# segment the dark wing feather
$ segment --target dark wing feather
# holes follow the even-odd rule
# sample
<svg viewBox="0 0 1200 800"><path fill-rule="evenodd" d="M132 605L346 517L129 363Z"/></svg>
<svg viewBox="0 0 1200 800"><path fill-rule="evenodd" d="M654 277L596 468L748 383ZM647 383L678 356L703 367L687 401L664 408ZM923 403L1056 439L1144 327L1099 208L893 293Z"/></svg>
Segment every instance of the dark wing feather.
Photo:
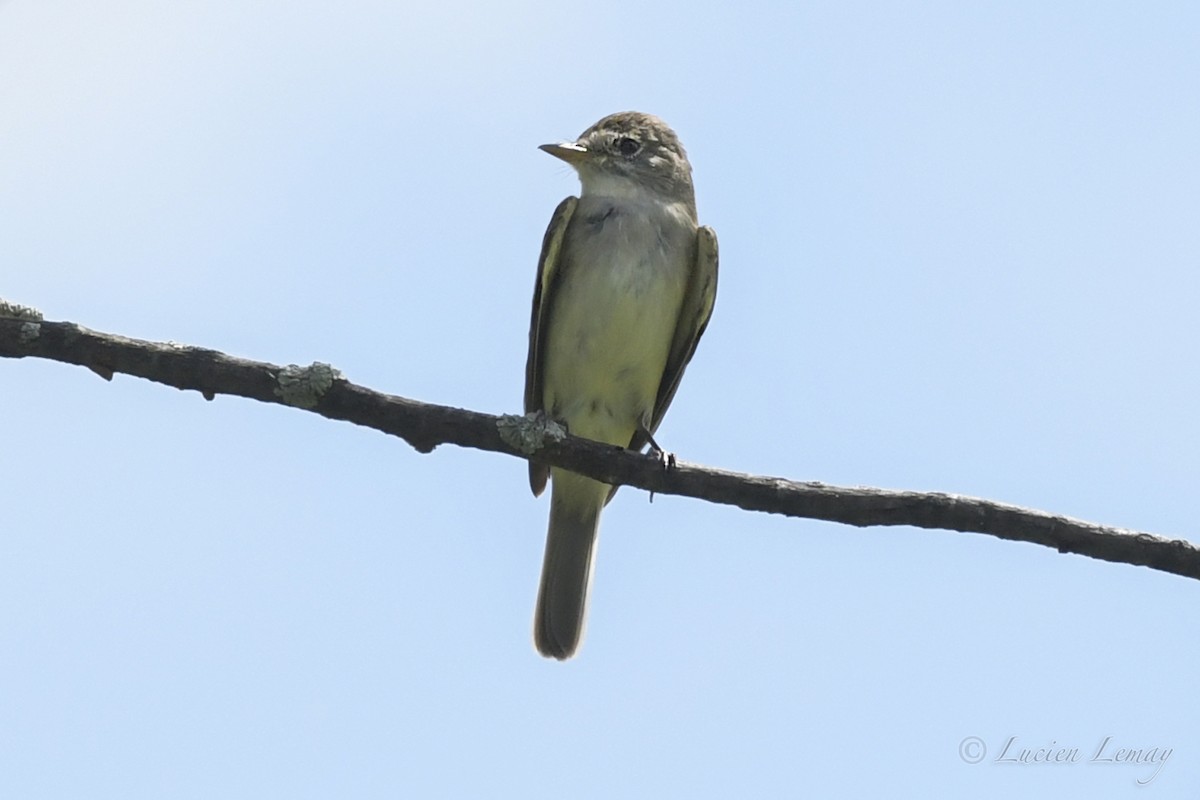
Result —
<svg viewBox="0 0 1200 800"><path fill-rule="evenodd" d="M656 431L677 390L685 368L695 353L696 347L708 324L715 302L718 274L718 248L716 235L712 228L703 225L697 232L694 262L663 376L657 394L650 426L651 435ZM643 434L635 433L629 448L639 452L648 442Z"/></svg>
<svg viewBox="0 0 1200 800"><path fill-rule="evenodd" d="M566 230L578 203L578 198L572 196L563 200L556 209L545 233L538 265L537 277L533 296L526 370L524 405L526 414L543 410L543 349L545 334L546 315L550 306L558 273L559 258ZM538 496L544 491L549 475L548 466L529 461L530 485L534 495Z"/></svg>

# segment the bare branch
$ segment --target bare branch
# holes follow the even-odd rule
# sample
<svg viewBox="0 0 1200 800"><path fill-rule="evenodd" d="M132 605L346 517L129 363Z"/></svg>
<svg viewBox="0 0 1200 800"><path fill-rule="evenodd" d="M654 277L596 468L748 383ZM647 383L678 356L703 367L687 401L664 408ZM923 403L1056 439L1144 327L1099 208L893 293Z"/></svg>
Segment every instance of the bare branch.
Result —
<svg viewBox="0 0 1200 800"><path fill-rule="evenodd" d="M41 321L33 310L0 304L0 357L38 357L84 366L107 378L118 372L201 393L209 399L220 393L300 408L398 436L424 454L445 443L503 453L566 468L609 483L635 486L656 493L688 496L752 510L856 525L904 525L988 534L1003 539L1028 542L1104 560L1144 566L1200 580L1200 548L1188 541L1093 524L1035 510L957 495L836 486L731 472L682 463L667 469L654 457L565 435L557 425L538 418L491 415L411 400L371 390L348 381L326 364L287 367L233 357L214 350L140 340L92 331L72 323Z"/></svg>

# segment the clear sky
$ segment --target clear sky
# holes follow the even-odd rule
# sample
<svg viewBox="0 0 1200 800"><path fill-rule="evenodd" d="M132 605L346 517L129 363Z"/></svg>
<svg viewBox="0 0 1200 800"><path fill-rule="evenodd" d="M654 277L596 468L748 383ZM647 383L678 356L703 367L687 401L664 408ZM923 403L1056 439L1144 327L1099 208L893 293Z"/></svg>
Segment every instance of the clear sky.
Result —
<svg viewBox="0 0 1200 800"><path fill-rule="evenodd" d="M700 217L720 235L722 279L714 318L657 438L686 461L798 479L970 494L1155 533L1199 539L1200 7L1193 3L579 3L9 0L0 4L0 296L99 330L210 347L274 363L329 361L356 382L399 395L496 413L519 411L535 259L550 212L578 181L536 145L574 136L604 114L629 108L659 114L677 129L694 164ZM1191 580L976 535L906 528L860 530L624 490L604 512L587 639L576 661L551 663L534 654L530 628L549 503L530 497L522 461L450 446L421 456L398 439L286 408L199 395L50 362L0 361L0 796L13 798L778 797L1196 797L1200 792L1200 585ZM1010 757L1048 747L1077 755L1064 764L996 763L1013 736ZM1171 753L1164 763L1134 765L1094 760L1123 749Z"/></svg>

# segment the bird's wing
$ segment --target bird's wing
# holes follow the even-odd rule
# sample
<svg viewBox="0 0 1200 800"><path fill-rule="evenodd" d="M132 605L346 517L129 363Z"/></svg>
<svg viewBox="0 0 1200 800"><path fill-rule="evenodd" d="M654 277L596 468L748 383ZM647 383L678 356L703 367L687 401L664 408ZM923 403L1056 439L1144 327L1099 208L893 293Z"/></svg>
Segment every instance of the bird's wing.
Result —
<svg viewBox="0 0 1200 800"><path fill-rule="evenodd" d="M578 198L571 196L563 200L555 210L544 236L538 267L537 277L533 295L526 372L524 405L526 413L543 411L544 347L546 318L555 289L562 245L566 230L578 203ZM548 466L529 461L530 485L534 495L538 497L545 488L549 475Z"/></svg>
<svg viewBox="0 0 1200 800"><path fill-rule="evenodd" d="M716 233L711 227L703 226L697 229L695 256L663 376L657 393L650 426L651 435L656 431L677 390L685 368L691 359L711 317L715 302L718 278L718 247ZM640 451L648 441L642 433L634 432L629 449Z"/></svg>

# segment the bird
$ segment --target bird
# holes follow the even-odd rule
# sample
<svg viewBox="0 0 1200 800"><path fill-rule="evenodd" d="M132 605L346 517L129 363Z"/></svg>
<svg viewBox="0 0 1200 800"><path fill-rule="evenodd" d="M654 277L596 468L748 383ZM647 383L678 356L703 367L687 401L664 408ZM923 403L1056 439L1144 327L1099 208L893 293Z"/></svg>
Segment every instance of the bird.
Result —
<svg viewBox="0 0 1200 800"><path fill-rule="evenodd" d="M676 133L658 117L640 112L619 112L600 119L574 141L543 145L539 148L573 166L581 183L580 195L567 197L556 208L543 238L533 296L524 392L525 414L540 414L563 425L574 435L640 452L648 445L667 463L654 435L707 326L715 304L718 272L717 236L712 228L698 224L691 165ZM534 619L534 644L540 655L564 661L576 653L583 637L601 511L617 488L570 471L529 461L530 487L536 498L552 482L548 530Z"/></svg>

